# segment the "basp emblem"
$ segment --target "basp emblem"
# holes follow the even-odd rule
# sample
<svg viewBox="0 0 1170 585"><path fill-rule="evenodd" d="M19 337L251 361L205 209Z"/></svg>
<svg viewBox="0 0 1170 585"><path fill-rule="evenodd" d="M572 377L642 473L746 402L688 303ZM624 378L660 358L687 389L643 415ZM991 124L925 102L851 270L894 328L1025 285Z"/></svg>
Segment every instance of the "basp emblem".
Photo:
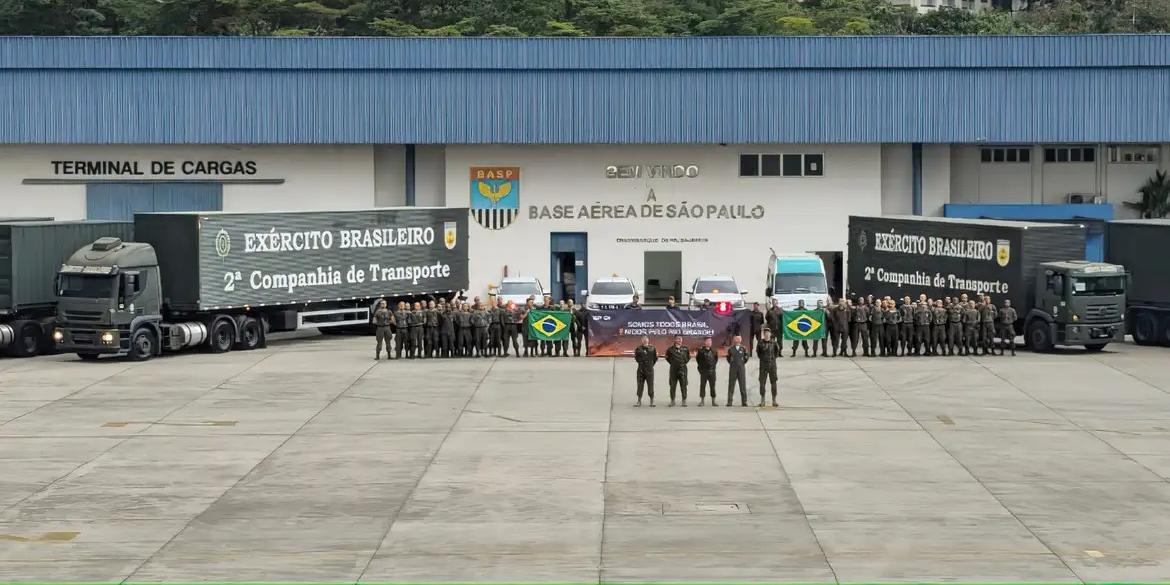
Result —
<svg viewBox="0 0 1170 585"><path fill-rule="evenodd" d="M455 248L457 241L457 231L456 222L444 222L444 244L447 250L451 250Z"/></svg>
<svg viewBox="0 0 1170 585"><path fill-rule="evenodd" d="M818 331L822 326L821 322L807 314L803 314L788 323L787 328L800 337L807 337Z"/></svg>
<svg viewBox="0 0 1170 585"><path fill-rule="evenodd" d="M483 227L494 230L506 228L515 220L519 212L520 180L520 167L470 167L470 215Z"/></svg>
<svg viewBox="0 0 1170 585"><path fill-rule="evenodd" d="M1010 261L1010 241L1005 239L997 240L996 249L996 261L999 266L1006 267Z"/></svg>

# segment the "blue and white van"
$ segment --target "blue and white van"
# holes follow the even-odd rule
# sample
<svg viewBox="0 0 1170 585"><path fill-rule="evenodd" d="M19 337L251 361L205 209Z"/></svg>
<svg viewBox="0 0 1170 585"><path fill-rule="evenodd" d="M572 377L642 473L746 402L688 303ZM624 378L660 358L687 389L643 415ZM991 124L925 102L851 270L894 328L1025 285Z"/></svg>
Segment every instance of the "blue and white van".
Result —
<svg viewBox="0 0 1170 585"><path fill-rule="evenodd" d="M829 302L829 292L824 264L819 256L812 254L794 254L778 255L773 253L770 258L765 292L767 307L771 306L773 300L777 301L782 309L794 309L803 300L806 307L811 309L816 306L817 301Z"/></svg>

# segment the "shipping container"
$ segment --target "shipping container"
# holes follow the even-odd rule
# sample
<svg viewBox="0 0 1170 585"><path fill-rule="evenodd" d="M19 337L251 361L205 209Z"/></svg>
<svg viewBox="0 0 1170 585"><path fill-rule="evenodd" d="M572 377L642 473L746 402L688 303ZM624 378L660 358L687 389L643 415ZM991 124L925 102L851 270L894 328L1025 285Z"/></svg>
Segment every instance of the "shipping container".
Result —
<svg viewBox="0 0 1170 585"><path fill-rule="evenodd" d="M1170 249L1170 219L1145 219L1141 220L1121 220L1108 223L1106 233L1106 257L1109 262L1125 266L1129 275L1128 304L1128 321L1135 342L1144 345L1162 344L1170 346L1170 260L1166 257Z"/></svg>
<svg viewBox="0 0 1170 585"><path fill-rule="evenodd" d="M130 238L133 232L133 225L126 222L89 221L56 222L21 218L16 221L0 222L0 348L19 356L34 355L51 346L47 337L56 306L55 280L57 271L65 260L79 247L100 237L107 236Z"/></svg>

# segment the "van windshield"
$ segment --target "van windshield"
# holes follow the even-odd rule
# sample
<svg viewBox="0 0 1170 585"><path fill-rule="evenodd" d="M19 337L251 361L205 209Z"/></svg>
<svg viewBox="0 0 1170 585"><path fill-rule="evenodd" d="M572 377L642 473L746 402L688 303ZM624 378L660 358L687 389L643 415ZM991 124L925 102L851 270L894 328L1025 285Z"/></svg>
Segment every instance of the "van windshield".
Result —
<svg viewBox="0 0 1170 585"><path fill-rule="evenodd" d="M532 296L539 297L543 296L543 292L538 284L530 281L531 282L505 282L501 283L498 294L502 295L517 296Z"/></svg>
<svg viewBox="0 0 1170 585"><path fill-rule="evenodd" d="M821 294L827 294L828 290L825 275L820 273L791 273L789 274L776 274L774 281L774 294L796 294L800 293Z"/></svg>
<svg viewBox="0 0 1170 585"><path fill-rule="evenodd" d="M59 296L66 297L91 298L113 298L115 277L107 275L93 275L61 274L59 278L59 285L58 290Z"/></svg>
<svg viewBox="0 0 1170 585"><path fill-rule="evenodd" d="M633 295L634 291L631 284L623 282L595 282L590 294L597 295Z"/></svg>
<svg viewBox="0 0 1170 585"><path fill-rule="evenodd" d="M1072 279L1073 294L1077 296L1098 296L1119 295L1124 293L1125 287L1125 277L1119 276L1104 276L1102 277L1077 277Z"/></svg>

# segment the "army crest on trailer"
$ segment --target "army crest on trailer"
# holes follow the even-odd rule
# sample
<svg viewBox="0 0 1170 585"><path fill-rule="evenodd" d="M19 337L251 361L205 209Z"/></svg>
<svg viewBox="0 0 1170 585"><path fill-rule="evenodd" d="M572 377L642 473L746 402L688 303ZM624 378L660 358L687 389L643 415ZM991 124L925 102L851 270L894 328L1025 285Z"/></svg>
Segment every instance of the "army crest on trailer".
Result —
<svg viewBox="0 0 1170 585"><path fill-rule="evenodd" d="M996 262L1001 267L1006 267L1010 261L1010 241L1006 239L997 240L996 249Z"/></svg>
<svg viewBox="0 0 1170 585"><path fill-rule="evenodd" d="M519 212L520 180L520 167L470 167L470 213L477 223L488 229L496 230L508 227L515 219Z"/></svg>

